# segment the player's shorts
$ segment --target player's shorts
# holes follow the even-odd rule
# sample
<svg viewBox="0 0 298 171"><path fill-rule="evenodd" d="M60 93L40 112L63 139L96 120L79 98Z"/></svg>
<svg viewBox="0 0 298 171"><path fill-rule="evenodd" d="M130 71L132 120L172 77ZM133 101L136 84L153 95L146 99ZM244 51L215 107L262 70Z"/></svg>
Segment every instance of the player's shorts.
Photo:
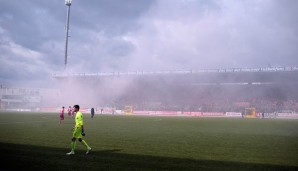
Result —
<svg viewBox="0 0 298 171"><path fill-rule="evenodd" d="M78 138L82 138L82 133L81 135L82 131L81 127L75 127L74 131L73 132L73 137Z"/></svg>
<svg viewBox="0 0 298 171"><path fill-rule="evenodd" d="M64 120L64 115L60 115L60 120Z"/></svg>

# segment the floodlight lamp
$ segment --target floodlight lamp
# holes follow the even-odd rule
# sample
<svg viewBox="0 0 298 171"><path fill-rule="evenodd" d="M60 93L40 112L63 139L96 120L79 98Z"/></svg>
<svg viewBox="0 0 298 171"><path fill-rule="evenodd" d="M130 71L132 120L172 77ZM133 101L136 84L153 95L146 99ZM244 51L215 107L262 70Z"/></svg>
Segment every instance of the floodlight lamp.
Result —
<svg viewBox="0 0 298 171"><path fill-rule="evenodd" d="M73 0L65 0L65 4L68 6L72 5L71 4L71 1Z"/></svg>

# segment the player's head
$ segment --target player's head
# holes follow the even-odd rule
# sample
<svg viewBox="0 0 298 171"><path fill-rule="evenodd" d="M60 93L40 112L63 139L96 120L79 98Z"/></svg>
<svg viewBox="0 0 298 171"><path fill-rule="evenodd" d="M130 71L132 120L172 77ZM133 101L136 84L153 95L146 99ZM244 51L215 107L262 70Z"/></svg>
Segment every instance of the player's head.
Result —
<svg viewBox="0 0 298 171"><path fill-rule="evenodd" d="M61 107L64 108L64 107L65 106Z"/></svg>
<svg viewBox="0 0 298 171"><path fill-rule="evenodd" d="M79 111L80 107L79 105L74 105L74 107L75 111Z"/></svg>

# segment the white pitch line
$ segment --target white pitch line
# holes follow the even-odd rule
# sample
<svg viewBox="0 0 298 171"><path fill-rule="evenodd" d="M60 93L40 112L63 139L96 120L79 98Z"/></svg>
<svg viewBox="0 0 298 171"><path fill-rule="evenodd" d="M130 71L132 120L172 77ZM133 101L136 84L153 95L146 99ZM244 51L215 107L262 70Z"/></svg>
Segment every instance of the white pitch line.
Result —
<svg viewBox="0 0 298 171"><path fill-rule="evenodd" d="M31 121L27 122L12 122L0 123L0 125L11 124L21 124L34 123L38 123L47 122L45 121Z"/></svg>

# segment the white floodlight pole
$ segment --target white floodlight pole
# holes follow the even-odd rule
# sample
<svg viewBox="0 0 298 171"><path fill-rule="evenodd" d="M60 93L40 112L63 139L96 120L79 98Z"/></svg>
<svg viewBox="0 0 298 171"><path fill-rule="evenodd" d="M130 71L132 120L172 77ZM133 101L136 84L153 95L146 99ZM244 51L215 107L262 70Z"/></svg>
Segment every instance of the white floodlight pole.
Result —
<svg viewBox="0 0 298 171"><path fill-rule="evenodd" d="M67 65L68 48L68 44L69 30L69 23L70 11L71 1L73 0L65 0L65 4L67 7L67 16L66 29L65 27L66 31L66 37L65 41L66 39L65 46L65 70Z"/></svg>

